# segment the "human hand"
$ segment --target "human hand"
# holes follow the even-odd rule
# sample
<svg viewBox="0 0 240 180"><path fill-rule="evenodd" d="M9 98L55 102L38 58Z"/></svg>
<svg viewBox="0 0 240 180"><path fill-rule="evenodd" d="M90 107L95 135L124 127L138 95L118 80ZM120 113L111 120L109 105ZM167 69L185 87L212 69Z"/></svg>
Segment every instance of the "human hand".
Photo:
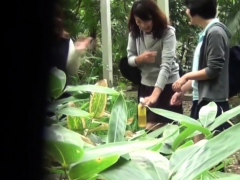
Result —
<svg viewBox="0 0 240 180"><path fill-rule="evenodd" d="M157 51L153 51L151 52L147 51L138 56L139 61L149 63L155 62L155 58L157 54Z"/></svg>
<svg viewBox="0 0 240 180"><path fill-rule="evenodd" d="M170 101L170 105L175 106L181 105L184 97L184 94L182 92L178 93L180 92L176 92L172 97Z"/></svg>
<svg viewBox="0 0 240 180"><path fill-rule="evenodd" d="M147 97L145 97L143 102L141 103L146 106L150 106L156 102L158 98L159 97L157 97L153 95Z"/></svg>
<svg viewBox="0 0 240 180"><path fill-rule="evenodd" d="M77 41L76 41L75 45L75 49L81 52L85 50L90 46L92 39L93 38L89 37L87 38L81 39Z"/></svg>
<svg viewBox="0 0 240 180"><path fill-rule="evenodd" d="M181 92L181 87L188 81L186 77L184 76L183 76L179 79L174 83L173 82L172 89L176 92Z"/></svg>

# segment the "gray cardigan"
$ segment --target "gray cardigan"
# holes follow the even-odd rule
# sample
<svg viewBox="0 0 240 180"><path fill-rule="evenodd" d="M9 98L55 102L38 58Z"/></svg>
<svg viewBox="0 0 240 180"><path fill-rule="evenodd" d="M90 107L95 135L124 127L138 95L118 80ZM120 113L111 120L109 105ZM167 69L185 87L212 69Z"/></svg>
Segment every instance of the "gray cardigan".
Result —
<svg viewBox="0 0 240 180"><path fill-rule="evenodd" d="M199 64L199 70L204 69L204 67L209 78L210 79L206 80L198 81L199 103L203 100L210 101L219 102L223 102L228 100L229 88L229 77L228 73L229 57L230 40L231 35L229 31L226 26L221 23L221 27L216 25L209 28L204 38L200 53Z"/></svg>
<svg viewBox="0 0 240 180"><path fill-rule="evenodd" d="M127 49L128 61L129 65L134 67L137 66L135 62L135 58L140 55L146 51L157 51L157 55L154 63L145 63L138 66L141 71L141 78L142 76L141 83L144 85L153 87L153 86L161 88L163 90L166 84L174 83L175 81L179 79L179 67L176 61L177 60L176 55L176 42L175 29L169 25L161 39L153 39L153 36L150 34L146 34L141 31L141 36L136 38L136 39L132 37L131 33L129 33L128 44Z"/></svg>

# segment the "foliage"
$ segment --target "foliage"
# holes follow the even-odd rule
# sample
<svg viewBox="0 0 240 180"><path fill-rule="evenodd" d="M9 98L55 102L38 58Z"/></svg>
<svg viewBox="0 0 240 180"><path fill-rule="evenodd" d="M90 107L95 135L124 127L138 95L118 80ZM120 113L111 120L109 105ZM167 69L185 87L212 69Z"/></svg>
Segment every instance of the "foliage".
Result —
<svg viewBox="0 0 240 180"><path fill-rule="evenodd" d="M86 36L93 35L97 37L98 44L94 51L89 52L88 56L84 57L85 63L81 67L79 72L80 82L85 84L94 83L102 79L102 71L101 36L101 25L100 2L97 0L72 0L64 2L63 6L64 8L64 23L66 29L74 40L80 35ZM186 10L183 4L183 0L169 0L170 18L172 26L176 28L176 34L178 43L177 48L179 63L185 71L190 71L192 66L193 52L197 43L198 34L201 30L200 28L189 25L189 19L186 15L185 10ZM121 57L126 56L127 39L128 35L127 26L129 12L134 0L130 0L116 1L112 0L111 3L112 40L113 62L114 86L118 86L123 83L130 84L122 78L118 68L118 63ZM219 10L218 18L227 25L232 33L231 44L235 45L240 43L240 33L239 29L240 25L240 2L235 0L218 0Z"/></svg>
<svg viewBox="0 0 240 180"><path fill-rule="evenodd" d="M72 92L75 97L60 101L66 103L55 103L61 100L54 100L50 111L60 113L59 109L69 116L76 117L84 117L86 122L93 122L93 116L100 113L90 113L77 107L74 108L80 110L77 115L75 111L67 111L70 107L65 105L72 101L71 100L79 101L82 99L73 92L77 92L81 94L86 91L93 91L95 99L91 102L100 104L98 96L95 95L99 92L99 95L111 94L114 100L114 104L110 116L107 137L105 138L92 133L88 136L85 134L80 134L61 125L61 120L45 128L45 148L47 160L50 158L59 163L59 166L49 164L46 168L48 171L67 175L69 180L92 180L96 179L113 180L123 179L164 180L179 180L222 179L227 176L230 180L239 178L239 175L222 173L218 171L221 167L226 165L231 160L225 159L235 152L240 149L240 145L237 138L240 134L239 130L240 126L239 123L219 134L214 137L214 129L231 118L239 114L240 110L240 105L224 113L220 116L215 118L217 111L216 104L212 102L201 109L198 121L186 116L161 109L149 108L149 110L178 122L180 125L175 125L169 124L155 131L148 134L143 130L134 133L132 137L127 137L125 133L127 122L127 109L126 102L122 93L106 87L102 87L98 85L83 85L66 87L65 92ZM205 139L195 144L192 141L192 137L201 133L205 135ZM61 83L56 83L56 88L60 88ZM228 142L227 146L222 145ZM99 119L94 120L98 123ZM64 83L64 79L60 79ZM161 138L157 138L160 134ZM166 154L165 157L162 153Z"/></svg>

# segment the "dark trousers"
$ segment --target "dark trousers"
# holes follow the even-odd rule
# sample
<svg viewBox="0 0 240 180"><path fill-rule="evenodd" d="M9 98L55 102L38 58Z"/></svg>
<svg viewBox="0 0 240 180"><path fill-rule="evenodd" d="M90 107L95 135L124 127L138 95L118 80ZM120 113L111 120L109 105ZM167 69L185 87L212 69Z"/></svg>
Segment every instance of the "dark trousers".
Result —
<svg viewBox="0 0 240 180"><path fill-rule="evenodd" d="M199 119L199 112L201 108L209 103L209 101L203 101L205 100L201 101L198 105L198 101L193 101L193 104L191 110L191 118L196 119L196 120ZM214 102L216 103L218 108L217 109L217 113L216 117L220 116L222 113L223 112L228 111L230 109L228 101L224 101L226 102ZM219 132L220 132L232 126L227 122L223 124L215 129L216 130Z"/></svg>

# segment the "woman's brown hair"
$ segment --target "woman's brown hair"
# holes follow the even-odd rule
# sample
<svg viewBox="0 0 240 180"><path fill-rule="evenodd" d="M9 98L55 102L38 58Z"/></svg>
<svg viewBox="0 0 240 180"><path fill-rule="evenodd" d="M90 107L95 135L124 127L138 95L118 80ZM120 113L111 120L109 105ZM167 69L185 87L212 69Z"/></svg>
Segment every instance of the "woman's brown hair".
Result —
<svg viewBox="0 0 240 180"><path fill-rule="evenodd" d="M62 38L69 38L69 34L64 30L63 23L63 11L60 5L56 4L55 3L54 10L54 19L53 23L54 37L57 41L58 40Z"/></svg>
<svg viewBox="0 0 240 180"><path fill-rule="evenodd" d="M134 2L131 10L128 24L128 28L129 32L131 32L133 37L135 38L139 36L140 36L140 31L138 26L136 23L134 16L136 16L142 20L145 21L152 20L153 27L152 28L152 33L154 38L156 39L160 39L163 35L164 32L167 27L168 23L167 17L165 15L160 9L156 3L152 0L139 0Z"/></svg>

